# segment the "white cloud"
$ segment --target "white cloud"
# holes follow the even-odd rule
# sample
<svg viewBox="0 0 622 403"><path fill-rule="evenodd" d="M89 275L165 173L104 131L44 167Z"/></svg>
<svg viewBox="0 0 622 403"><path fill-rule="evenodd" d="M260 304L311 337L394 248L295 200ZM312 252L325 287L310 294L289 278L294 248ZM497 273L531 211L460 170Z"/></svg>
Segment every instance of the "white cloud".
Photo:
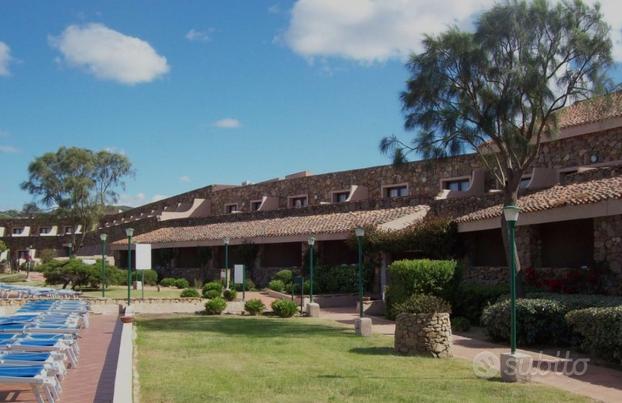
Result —
<svg viewBox="0 0 622 403"><path fill-rule="evenodd" d="M219 128L232 129L241 127L241 123L238 119L232 118L224 118L214 122L213 125L214 126Z"/></svg>
<svg viewBox="0 0 622 403"><path fill-rule="evenodd" d="M203 42L207 42L211 40L210 33L214 31L211 27L208 31L203 31L197 30L193 28L194 29L191 29L186 33L185 38L190 41Z"/></svg>
<svg viewBox="0 0 622 403"><path fill-rule="evenodd" d="M422 51L421 41L424 34L434 34L442 31L452 24L457 24L465 28L469 26L473 16L494 4L494 0L447 0L439 1L417 0L297 0L292 9L289 25L282 38L289 47L297 53L305 57L337 57L369 63L385 61L394 58L403 59L413 52ZM616 61L622 61L622 3L618 0L602 0L601 4L605 20L612 26L612 37L615 46L613 54ZM588 4L596 1L588 0Z"/></svg>
<svg viewBox="0 0 622 403"><path fill-rule="evenodd" d="M17 153L20 151L17 148L9 145L0 145L0 153L5 154L10 154Z"/></svg>
<svg viewBox="0 0 622 403"><path fill-rule="evenodd" d="M10 74L9 65L13 59L10 52L10 47L4 42L0 41L0 76L9 76Z"/></svg>
<svg viewBox="0 0 622 403"><path fill-rule="evenodd" d="M179 179L181 182L185 182L187 183L191 182L191 178L188 176L184 176L186 175L179 177Z"/></svg>
<svg viewBox="0 0 622 403"><path fill-rule="evenodd" d="M144 193L140 192L135 195L125 194L120 195L118 203L120 205L125 205L133 207L140 206L138 205L144 204L146 197Z"/></svg>
<svg viewBox="0 0 622 403"><path fill-rule="evenodd" d="M126 35L98 23L92 23L83 25L70 25L57 37L50 37L50 44L59 50L63 56L63 61L70 66L81 68L101 79L115 81L130 85L149 82L167 73L170 69L165 57L159 55L149 43L139 38Z"/></svg>
<svg viewBox="0 0 622 403"><path fill-rule="evenodd" d="M154 202L162 200L168 198L168 196L160 194L157 194L152 197L151 201Z"/></svg>

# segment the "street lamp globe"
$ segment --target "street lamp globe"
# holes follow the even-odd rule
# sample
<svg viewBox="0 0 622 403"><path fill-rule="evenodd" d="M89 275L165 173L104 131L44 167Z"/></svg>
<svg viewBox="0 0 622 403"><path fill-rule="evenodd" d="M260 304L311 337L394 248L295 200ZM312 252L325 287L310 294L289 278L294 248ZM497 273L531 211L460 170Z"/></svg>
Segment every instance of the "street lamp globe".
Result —
<svg viewBox="0 0 622 403"><path fill-rule="evenodd" d="M132 228L126 228L125 232L127 237L132 237L134 232L134 229Z"/></svg>
<svg viewBox="0 0 622 403"><path fill-rule="evenodd" d="M104 242L107 240L107 235L106 233L102 233L101 235L100 233L100 239L103 243Z"/></svg>
<svg viewBox="0 0 622 403"><path fill-rule="evenodd" d="M314 236L312 236L308 238L308 245L310 246L314 246L316 239Z"/></svg>
<svg viewBox="0 0 622 403"><path fill-rule="evenodd" d="M356 237L363 237L365 235L365 231L364 228L360 227L358 227L354 229Z"/></svg>
<svg viewBox="0 0 622 403"><path fill-rule="evenodd" d="M230 241L231 240L227 237L226 236L223 240L224 245L229 245Z"/></svg>
<svg viewBox="0 0 622 403"><path fill-rule="evenodd" d="M506 221L509 222L517 222L519 216L520 210L519 206L513 205L506 205L508 206L504 206L503 211L504 216Z"/></svg>

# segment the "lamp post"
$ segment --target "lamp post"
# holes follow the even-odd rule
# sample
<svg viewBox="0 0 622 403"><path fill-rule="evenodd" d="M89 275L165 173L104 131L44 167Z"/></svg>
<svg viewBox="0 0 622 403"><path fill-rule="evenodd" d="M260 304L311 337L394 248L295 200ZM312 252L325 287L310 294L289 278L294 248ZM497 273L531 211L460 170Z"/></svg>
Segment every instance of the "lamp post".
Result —
<svg viewBox="0 0 622 403"><path fill-rule="evenodd" d="M131 271L132 267L131 252L131 240L134 232L134 228L126 228L125 232L128 239L128 266L127 289L127 301L128 307L130 306L131 302Z"/></svg>
<svg viewBox="0 0 622 403"><path fill-rule="evenodd" d="M69 256L70 260L73 256L73 245L72 243L68 243L67 247L68 245Z"/></svg>
<svg viewBox="0 0 622 403"><path fill-rule="evenodd" d="M516 351L517 328L516 307L516 275L515 252L515 226L519 215L520 209L514 205L508 205L503 208L504 217L508 225L508 240L510 272L511 298L511 354L514 355Z"/></svg>
<svg viewBox="0 0 622 403"><path fill-rule="evenodd" d="M314 236L312 236L308 238L309 251L309 255L310 277L310 302L313 303L313 298L314 290L313 285L314 287L314 260L313 262L314 254L314 250L315 240L316 240Z"/></svg>
<svg viewBox="0 0 622 403"><path fill-rule="evenodd" d="M362 240L365 234L364 228L359 227L355 229L355 234L357 239L358 253L358 277L359 299L359 317L362 318L364 317L363 304L363 287L362 264L363 257L362 252Z"/></svg>
<svg viewBox="0 0 622 403"><path fill-rule="evenodd" d="M228 249L230 241L231 240L227 237L223 238L223 242L225 250L225 273L226 277L225 278L226 285L226 289L229 289L229 274L228 253Z"/></svg>
<svg viewBox="0 0 622 403"><path fill-rule="evenodd" d="M26 279L28 280L31 269L32 261L33 257L32 256L33 249L32 245L27 248L27 275Z"/></svg>
<svg viewBox="0 0 622 403"><path fill-rule="evenodd" d="M100 234L101 246L102 259L101 268L101 281L102 293L102 297L105 297L106 278L105 271L106 246L107 234L103 233Z"/></svg>

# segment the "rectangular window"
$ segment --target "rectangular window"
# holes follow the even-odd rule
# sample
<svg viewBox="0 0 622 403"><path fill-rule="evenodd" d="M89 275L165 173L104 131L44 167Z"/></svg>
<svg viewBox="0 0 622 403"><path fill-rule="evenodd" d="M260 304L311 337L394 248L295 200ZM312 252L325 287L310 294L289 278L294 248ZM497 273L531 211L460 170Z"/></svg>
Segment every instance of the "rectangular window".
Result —
<svg viewBox="0 0 622 403"><path fill-rule="evenodd" d="M23 232L24 228L23 227L19 227L17 228L13 228L12 230L12 234L15 235L21 235Z"/></svg>
<svg viewBox="0 0 622 403"><path fill-rule="evenodd" d="M451 180L443 181L443 188L447 190L454 191L467 191L470 185L470 179L457 179L455 180Z"/></svg>
<svg viewBox="0 0 622 403"><path fill-rule="evenodd" d="M39 234L42 235L49 234L51 232L51 228L49 227L39 227Z"/></svg>
<svg viewBox="0 0 622 403"><path fill-rule="evenodd" d="M237 203L233 203L235 204L226 204L225 207L225 211L227 214L231 214L236 212L238 211L238 207Z"/></svg>
<svg viewBox="0 0 622 403"><path fill-rule="evenodd" d="M71 235L73 232L73 228L70 226L65 226L64 229L64 234L67 235Z"/></svg>
<svg viewBox="0 0 622 403"><path fill-rule="evenodd" d="M290 208L303 208L308 206L308 200L307 196L301 196L299 197L291 197L289 200L290 204Z"/></svg>
<svg viewBox="0 0 622 403"><path fill-rule="evenodd" d="M344 192L337 192L333 193L333 202L336 203L342 203L346 202L349 196L350 196L350 192L348 191Z"/></svg>
<svg viewBox="0 0 622 403"><path fill-rule="evenodd" d="M408 187L405 185L401 185L397 186L385 187L385 197L392 198L403 197L408 196Z"/></svg>
<svg viewBox="0 0 622 403"><path fill-rule="evenodd" d="M256 201L251 201L250 207L251 205L251 211L259 211L260 207L261 207L262 201L260 200Z"/></svg>
<svg viewBox="0 0 622 403"><path fill-rule="evenodd" d="M519 184L519 188L524 189L528 186L531 180L531 177L522 177Z"/></svg>

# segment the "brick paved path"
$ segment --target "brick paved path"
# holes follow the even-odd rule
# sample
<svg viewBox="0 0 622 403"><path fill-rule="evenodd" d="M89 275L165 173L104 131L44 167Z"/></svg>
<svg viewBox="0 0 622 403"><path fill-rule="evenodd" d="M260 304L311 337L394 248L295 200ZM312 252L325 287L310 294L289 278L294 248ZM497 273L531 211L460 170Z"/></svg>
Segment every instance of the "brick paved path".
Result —
<svg viewBox="0 0 622 403"><path fill-rule="evenodd" d="M114 387L114 382L121 330L121 323L116 315L91 315L91 325L88 329L82 330L79 342L81 354L77 368L70 369L62 384L63 391L60 397L61 403L86 403L90 402L105 403L112 402ZM0 385L0 402L34 402L34 398L30 390L18 385Z"/></svg>

